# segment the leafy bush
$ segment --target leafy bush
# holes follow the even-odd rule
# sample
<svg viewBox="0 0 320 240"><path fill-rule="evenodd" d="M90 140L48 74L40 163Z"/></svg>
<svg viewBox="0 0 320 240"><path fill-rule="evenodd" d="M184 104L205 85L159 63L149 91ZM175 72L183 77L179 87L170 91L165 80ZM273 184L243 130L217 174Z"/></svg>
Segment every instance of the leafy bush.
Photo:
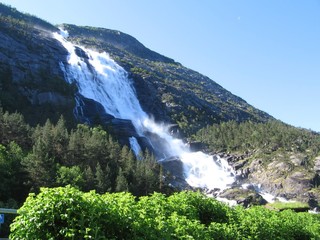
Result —
<svg viewBox="0 0 320 240"><path fill-rule="evenodd" d="M102 195L97 194L93 191L85 193L69 186L56 188L42 188L38 195L30 194L23 206L19 210L19 215L11 226L11 232L10 239L202 239L304 239L320 239L320 216L307 213L296 213L287 210L282 212L271 211L262 207L257 207L246 209L239 207L231 208L213 199L196 192L180 192L168 197L159 193L137 199L129 193L106 193Z"/></svg>

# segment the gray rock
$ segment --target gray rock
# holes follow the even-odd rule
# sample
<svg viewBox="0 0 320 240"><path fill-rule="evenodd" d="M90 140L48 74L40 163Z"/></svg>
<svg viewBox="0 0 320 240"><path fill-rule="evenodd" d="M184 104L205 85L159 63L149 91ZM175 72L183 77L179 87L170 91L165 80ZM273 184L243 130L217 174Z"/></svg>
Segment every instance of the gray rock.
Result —
<svg viewBox="0 0 320 240"><path fill-rule="evenodd" d="M203 143L199 142L188 142L187 145L189 147L190 151L196 152L201 151L205 148L205 145Z"/></svg>
<svg viewBox="0 0 320 240"><path fill-rule="evenodd" d="M75 115L76 117L79 122L84 123L91 125L98 124L104 125L108 125L110 122L114 117L111 115L106 113L103 106L99 103L91 99L86 98L84 97L80 94L76 94L76 98L77 104L76 108L74 109Z"/></svg>
<svg viewBox="0 0 320 240"><path fill-rule="evenodd" d="M183 168L183 164L179 158L180 157L170 157L159 162L163 167L166 173L167 171L166 178L166 182L171 186L177 189L183 190L192 188L189 185L185 180Z"/></svg>
<svg viewBox="0 0 320 240"><path fill-rule="evenodd" d="M233 188L229 189L224 190L220 195L219 193L219 197L228 199L229 200L236 200L237 204L241 205L245 207L249 207L255 205L265 205L267 202L264 198L255 191L251 189Z"/></svg>
<svg viewBox="0 0 320 240"><path fill-rule="evenodd" d="M61 95L61 94L53 92L42 92L37 94L37 104L51 103L55 105L61 105L70 104L70 99L66 98L66 97Z"/></svg>
<svg viewBox="0 0 320 240"><path fill-rule="evenodd" d="M320 156L319 156L315 158L314 161L314 170L319 173L320 173Z"/></svg>

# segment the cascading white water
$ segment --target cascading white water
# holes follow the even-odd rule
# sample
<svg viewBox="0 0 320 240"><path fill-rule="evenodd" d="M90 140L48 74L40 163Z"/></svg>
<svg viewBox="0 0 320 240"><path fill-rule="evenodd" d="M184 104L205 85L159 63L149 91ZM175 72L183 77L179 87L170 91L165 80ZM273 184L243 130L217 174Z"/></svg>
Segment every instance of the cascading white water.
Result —
<svg viewBox="0 0 320 240"><path fill-rule="evenodd" d="M136 138L134 137L130 137L129 140L130 145L132 150L139 159L139 157L140 153L141 155L142 150Z"/></svg>
<svg viewBox="0 0 320 240"><path fill-rule="evenodd" d="M104 108L107 113L112 115L117 118L131 120L139 135L143 136L145 132L150 132L154 134L165 143L160 146L165 153L166 157L178 156L183 163L185 179L190 186L211 189L225 189L235 181L233 172L224 159L218 158L214 161L213 157L200 152L190 152L182 141L173 137L169 134L166 126L157 124L143 111L137 98L134 90L125 70L109 57L105 52L101 53L76 46L66 40L67 34L64 30L61 34L55 33L54 37L62 43L69 53L67 66L60 65L65 74L66 80L70 83L76 83L80 94L85 97L99 102ZM136 139L130 138L130 142L134 152L140 151L137 145ZM82 52L77 54L77 50Z"/></svg>

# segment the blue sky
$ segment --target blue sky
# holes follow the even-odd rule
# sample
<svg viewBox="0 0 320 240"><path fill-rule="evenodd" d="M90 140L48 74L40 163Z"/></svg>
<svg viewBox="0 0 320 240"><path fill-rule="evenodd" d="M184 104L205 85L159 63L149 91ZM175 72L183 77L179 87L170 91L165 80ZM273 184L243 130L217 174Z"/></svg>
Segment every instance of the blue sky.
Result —
<svg viewBox="0 0 320 240"><path fill-rule="evenodd" d="M55 24L64 23L101 27L118 30L132 35L147 47L162 54L172 58L186 66L209 77L228 90L242 98L252 105L291 125L302 127L320 132L320 0L187 0L76 0L0 0L20 10L37 16Z"/></svg>

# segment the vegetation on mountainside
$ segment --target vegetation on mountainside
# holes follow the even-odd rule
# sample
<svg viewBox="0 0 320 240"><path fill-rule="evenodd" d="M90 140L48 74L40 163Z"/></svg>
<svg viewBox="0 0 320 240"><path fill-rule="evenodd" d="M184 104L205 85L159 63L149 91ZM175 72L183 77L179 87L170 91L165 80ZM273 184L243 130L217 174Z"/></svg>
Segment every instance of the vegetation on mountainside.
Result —
<svg viewBox="0 0 320 240"><path fill-rule="evenodd" d="M279 121L272 121L265 123L258 123L250 122L237 123L233 121L212 125L200 130L193 138L205 144L209 152L221 152L228 153L234 156L229 158L229 162L242 177L252 182L263 184L271 193L296 199L300 201L312 203L316 206L320 196L320 177L319 173L320 153L320 134L309 130L296 128L283 123Z"/></svg>
<svg viewBox="0 0 320 240"><path fill-rule="evenodd" d="M217 152L221 151L228 152L234 152L258 151L261 153L270 153L275 151L292 152L307 153L311 158L320 154L320 134L309 130L296 128L278 121L270 121L266 123L255 123L250 121L239 123L234 121L224 122L225 123L211 125L198 131L194 138L195 139L204 143L207 145L209 150Z"/></svg>
<svg viewBox="0 0 320 240"><path fill-rule="evenodd" d="M26 13L22 13L15 8L4 4L0 3L1 16L1 19L6 19L6 21L14 23L15 22L20 22L20 24L31 25L44 28L50 30L56 30L56 29L52 24L33 15Z"/></svg>
<svg viewBox="0 0 320 240"><path fill-rule="evenodd" d="M45 29L48 31L57 31L57 28L51 24L41 19L26 13L26 14L22 13L18 11L14 8L12 8L0 3L0 31L12 37L18 42L24 43L27 48L26 50L33 52L40 52L38 51L46 46L39 44L34 36L35 33L39 31L39 29Z"/></svg>
<svg viewBox="0 0 320 240"><path fill-rule="evenodd" d="M298 214L288 211L274 213L260 207L247 210L240 208L233 209L215 201L193 193L180 193L169 197L159 194L155 194L149 197L143 197L137 202L131 194L105 194L100 196L93 192L81 194L80 190L85 191L94 190L98 193L128 191L137 196L145 196L155 191L169 192L162 182L162 170L153 157L147 153L138 162L127 146L121 147L102 127L89 127L82 124L71 130L66 129L63 117L55 125L48 120L43 126L31 128L18 113L11 114L0 110L0 172L0 196L1 206L15 206L13 199L21 204L29 191L38 192L41 187L53 187L70 185L74 187L45 189L37 196L31 194L12 228L12 239L17 239L21 236L34 236L33 239L40 239L47 233L46 239L53 235L67 239L100 236L104 238L126 238L137 239L146 236L162 236L167 239L243 239L251 237L255 239L270 239L276 236L280 239L311 239L319 236L319 218L308 214ZM220 129L220 134L237 140L240 129L244 133L254 129L258 134L247 143L242 139L244 146L238 149L265 147L270 150L275 143L281 149L288 148L312 153L307 149L314 149L313 155L319 152L317 144L318 135L304 130L295 129L277 122L261 124L245 123L238 125L233 122L216 125L211 128ZM239 144L236 140L225 149L235 150ZM50 215L51 205L55 207L55 213ZM213 132L207 135L216 136L209 126ZM230 137L232 128L234 136ZM25 220L33 218L34 222Z"/></svg>
<svg viewBox="0 0 320 240"><path fill-rule="evenodd" d="M289 210L279 212L269 210L263 207L255 207L248 209L240 207L231 208L225 204L196 192L181 192L168 196L158 193L138 198L128 193L107 193L100 195L93 191L85 193L68 186L63 188L42 188L38 195L30 194L23 206L18 211L19 215L11 226L10 239L150 239L228 239L232 240L253 239L270 239L303 240L320 238L320 215L305 213L295 213Z"/></svg>

